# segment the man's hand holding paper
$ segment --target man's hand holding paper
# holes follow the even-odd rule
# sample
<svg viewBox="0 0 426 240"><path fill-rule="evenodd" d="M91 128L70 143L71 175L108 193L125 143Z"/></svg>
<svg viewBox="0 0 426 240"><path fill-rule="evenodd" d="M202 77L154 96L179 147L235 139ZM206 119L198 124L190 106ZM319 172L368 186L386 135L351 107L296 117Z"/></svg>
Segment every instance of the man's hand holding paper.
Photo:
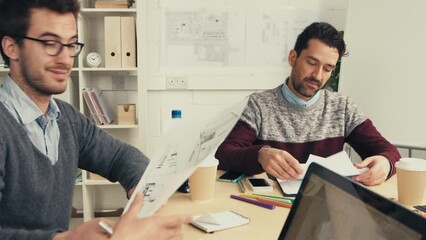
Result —
<svg viewBox="0 0 426 240"><path fill-rule="evenodd" d="M368 163L366 166L362 165L358 168L354 166L354 165L344 150L340 152L325 158L317 156L311 154L307 160L306 164L301 164L303 169L304 169L304 173L297 178L302 180L311 162L315 162L341 175L346 176L356 176L368 171L369 170L365 167L369 167Z"/></svg>
<svg viewBox="0 0 426 240"><path fill-rule="evenodd" d="M356 167L361 170L362 169L368 168L368 170L357 176L352 177L354 180L368 186L376 185L384 182L387 178L389 174L390 170L390 165L388 160L383 156L378 155L367 158L360 163L355 164Z"/></svg>
<svg viewBox="0 0 426 240"><path fill-rule="evenodd" d="M304 170L298 160L297 160L288 152L283 150L270 147L264 147L258 152L258 160L264 170L276 178L281 179L297 179L300 174L303 174Z"/></svg>
<svg viewBox="0 0 426 240"><path fill-rule="evenodd" d="M289 179L285 180L277 179L280 186L286 194L296 194L301 184L303 178L309 166L313 161L341 175L346 176L354 176L354 178L360 177L361 181L360 182L364 184L369 183L374 184L374 180L379 180L374 176L382 167L382 160L376 158L377 156L365 159L362 164L358 164L354 165L344 150L326 158L321 157L317 156L311 154L307 160L306 164L300 164L303 170L303 174L300 174L296 180ZM389 165L388 161L384 159L388 165Z"/></svg>

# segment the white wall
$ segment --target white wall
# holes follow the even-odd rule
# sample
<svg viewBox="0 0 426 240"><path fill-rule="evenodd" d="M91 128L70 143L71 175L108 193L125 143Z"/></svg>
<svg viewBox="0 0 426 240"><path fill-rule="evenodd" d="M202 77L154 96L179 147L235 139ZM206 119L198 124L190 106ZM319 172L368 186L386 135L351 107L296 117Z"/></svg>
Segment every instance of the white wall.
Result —
<svg viewBox="0 0 426 240"><path fill-rule="evenodd" d="M426 29L423 25L426 21L426 16L423 11L426 7L426 1L422 0L400 1L377 0L373 1L363 0L350 0L348 7L348 16L345 37L350 53L349 57L343 59L340 87L339 91L350 96L371 119L382 134L395 144L408 145L422 147L426 147L426 114L425 105L426 81L423 71L426 65L426 50L425 46L426 38Z"/></svg>
<svg viewBox="0 0 426 240"><path fill-rule="evenodd" d="M293 7L297 9L311 9L319 13L318 20L330 22L340 30L344 30L347 0L221 0L147 0L146 21L146 48L144 53L147 58L145 69L146 82L148 91L148 123L147 155L151 156L164 131L170 124L170 109L181 109L183 113L183 120L199 120L215 113L253 92L275 87L282 83L289 73L290 67L286 64L276 67L252 66L248 67L240 66L227 67L185 68L168 68L164 66L162 56L164 49L162 34L163 27L162 18L163 10L171 7L192 8L196 7L209 8L227 8L246 9L267 8L274 9L280 7ZM166 85L166 79L175 77L184 78L188 81L188 89L177 91L167 90ZM283 58L287 58L287 54Z"/></svg>

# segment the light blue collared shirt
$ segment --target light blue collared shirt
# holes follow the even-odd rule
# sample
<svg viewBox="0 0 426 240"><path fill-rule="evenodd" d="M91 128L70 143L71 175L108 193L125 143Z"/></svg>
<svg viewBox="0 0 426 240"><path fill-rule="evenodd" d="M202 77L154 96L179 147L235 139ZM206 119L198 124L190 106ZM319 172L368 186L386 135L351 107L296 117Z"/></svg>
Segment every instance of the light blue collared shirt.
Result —
<svg viewBox="0 0 426 240"><path fill-rule="evenodd" d="M320 96L322 89L315 94L309 101L306 101L302 99L297 96L291 91L287 85L288 79L287 79L283 85L281 89L281 91L283 96L288 102L297 106L303 107L307 107L312 105L316 103L318 100Z"/></svg>
<svg viewBox="0 0 426 240"><path fill-rule="evenodd" d="M18 122L26 131L31 141L38 150L47 156L53 165L58 161L58 148L60 133L57 121L60 117L60 112L58 107L53 98L51 98L47 112L44 114L40 111L36 104L26 95L14 81L13 81L8 74L0 90L0 100Z"/></svg>

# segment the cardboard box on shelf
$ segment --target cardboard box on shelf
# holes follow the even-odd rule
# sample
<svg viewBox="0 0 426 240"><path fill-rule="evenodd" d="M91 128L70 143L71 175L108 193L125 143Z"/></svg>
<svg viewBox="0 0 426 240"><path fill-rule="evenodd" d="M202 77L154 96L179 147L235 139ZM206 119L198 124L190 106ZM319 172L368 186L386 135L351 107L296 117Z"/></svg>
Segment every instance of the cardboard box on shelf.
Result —
<svg viewBox="0 0 426 240"><path fill-rule="evenodd" d="M118 125L136 124L136 104L119 104L117 107L117 116L118 122L117 120Z"/></svg>
<svg viewBox="0 0 426 240"><path fill-rule="evenodd" d="M106 179L99 175L94 173L88 172L87 173L87 179L92 180L106 180Z"/></svg>
<svg viewBox="0 0 426 240"><path fill-rule="evenodd" d="M97 0L95 3L95 8L127 8L129 7L129 3L130 2L121 0L119 1L101 1Z"/></svg>

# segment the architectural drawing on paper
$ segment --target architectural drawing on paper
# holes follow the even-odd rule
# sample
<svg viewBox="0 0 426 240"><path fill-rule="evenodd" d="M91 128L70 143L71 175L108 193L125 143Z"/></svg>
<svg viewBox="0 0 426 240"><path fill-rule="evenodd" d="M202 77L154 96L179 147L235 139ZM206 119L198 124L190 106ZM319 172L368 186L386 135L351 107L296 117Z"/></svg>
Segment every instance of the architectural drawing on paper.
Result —
<svg viewBox="0 0 426 240"><path fill-rule="evenodd" d="M298 34L310 23L319 19L317 11L306 9L284 8L239 8L233 7L211 8L166 8L164 13L163 40L163 51L164 63L165 67L217 67L240 66L256 66L279 67L286 63L288 51L293 47Z"/></svg>
<svg viewBox="0 0 426 240"><path fill-rule="evenodd" d="M174 173L176 173L177 169L177 163L178 155L177 151L176 146L172 145L168 145L163 154L159 160L156 164L155 169L151 172L150 177L168 175Z"/></svg>
<svg viewBox="0 0 426 240"><path fill-rule="evenodd" d="M196 124L187 122L192 126L177 128L168 133L161 144L160 151L152 157L149 165L136 187L135 192L140 192L144 194L145 198L145 202L143 207L139 214L140 217L151 215L167 201L167 200L185 180L189 177L199 164L203 160L212 153L224 139L234 126L246 105L248 98L223 111L217 115L209 119L209 121ZM126 206L127 210L134 198L135 193ZM183 144L182 136L185 136L185 143ZM186 129L183 134L182 129Z"/></svg>

